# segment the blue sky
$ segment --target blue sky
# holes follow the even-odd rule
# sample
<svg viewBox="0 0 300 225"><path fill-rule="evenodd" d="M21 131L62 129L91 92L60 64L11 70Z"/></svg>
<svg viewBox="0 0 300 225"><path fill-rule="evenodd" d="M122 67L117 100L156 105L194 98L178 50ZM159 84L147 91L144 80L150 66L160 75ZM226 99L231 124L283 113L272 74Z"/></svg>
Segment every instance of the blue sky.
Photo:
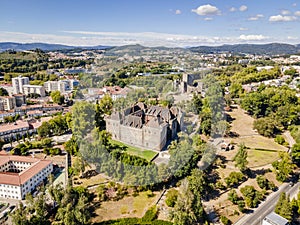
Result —
<svg viewBox="0 0 300 225"><path fill-rule="evenodd" d="M149 46L179 46L216 45L242 43L264 43L279 42L295 44L300 44L300 0L217 0L213 1L195 0L71 0L0 0L0 41L29 42L39 42L56 43L72 45L108 45L141 44Z"/></svg>

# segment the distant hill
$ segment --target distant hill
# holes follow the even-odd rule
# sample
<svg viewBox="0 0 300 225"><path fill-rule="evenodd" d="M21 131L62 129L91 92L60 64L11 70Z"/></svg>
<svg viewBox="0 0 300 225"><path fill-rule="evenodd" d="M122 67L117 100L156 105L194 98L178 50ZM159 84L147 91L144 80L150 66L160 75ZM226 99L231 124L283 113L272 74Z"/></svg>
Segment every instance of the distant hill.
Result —
<svg viewBox="0 0 300 225"><path fill-rule="evenodd" d="M63 50L72 49L76 49L80 48L81 49L95 49L99 50L108 48L111 46L100 46L102 45L96 46L72 46L56 44L38 43L24 43L4 42L0 42L0 52L2 52L8 50L22 51L27 50L40 49L44 51Z"/></svg>
<svg viewBox="0 0 300 225"><path fill-rule="evenodd" d="M211 46L206 46L190 47L189 49L194 52L205 53L214 53L227 52L245 54L251 54L264 55L262 54L271 55L293 54L295 54L300 53L300 44L298 45L294 45L278 43L273 43L269 44L239 44L233 45Z"/></svg>
<svg viewBox="0 0 300 225"><path fill-rule="evenodd" d="M119 46L113 47L106 51L105 55L122 55L126 54L131 56L140 55L147 52L152 52L164 51L181 52L181 53L189 51L188 49L180 48L179 47L175 48L166 47L162 46L152 47L143 46L139 44L134 44L136 45L129 45Z"/></svg>
<svg viewBox="0 0 300 225"><path fill-rule="evenodd" d="M62 50L83 49L94 49L96 50L109 49L108 54L116 55L121 54L138 55L143 52L147 52L161 50L168 50L182 52L190 51L202 53L211 53L230 52L236 54L244 54L271 55L294 54L300 54L300 44L296 45L285 44L281 43L261 44L237 44L233 45L211 46L203 46L184 48L171 48L160 46L162 47L148 47L137 44L135 45L127 45L114 47L112 46L72 46L56 44L38 43L29 43L21 44L23 43L5 42L0 42L0 52L8 50L22 51L27 50L40 49L44 51Z"/></svg>

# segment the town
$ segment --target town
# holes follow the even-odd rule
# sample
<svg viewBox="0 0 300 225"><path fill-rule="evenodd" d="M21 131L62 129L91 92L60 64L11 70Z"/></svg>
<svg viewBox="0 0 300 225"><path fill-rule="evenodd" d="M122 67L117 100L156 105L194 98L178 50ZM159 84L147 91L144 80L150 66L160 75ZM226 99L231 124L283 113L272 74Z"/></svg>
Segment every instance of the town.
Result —
<svg viewBox="0 0 300 225"><path fill-rule="evenodd" d="M299 192L300 116L300 55L235 53L227 52L204 53L186 49L154 48L133 45L96 50L84 49L45 51L38 49L22 51L6 50L0 53L0 137L1 141L0 164L0 224L208 224L242 224L261 225L275 224L282 225L299 223L300 196Z"/></svg>

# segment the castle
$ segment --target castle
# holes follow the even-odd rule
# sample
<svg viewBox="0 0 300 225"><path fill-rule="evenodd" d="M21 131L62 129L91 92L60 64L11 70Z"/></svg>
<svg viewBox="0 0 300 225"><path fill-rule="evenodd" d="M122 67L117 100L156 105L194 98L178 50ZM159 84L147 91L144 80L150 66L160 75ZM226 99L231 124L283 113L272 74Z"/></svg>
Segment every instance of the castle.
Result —
<svg viewBox="0 0 300 225"><path fill-rule="evenodd" d="M183 124L183 114L178 107L165 108L160 106L151 106L147 107L144 103L139 102L133 106L128 108L121 112L113 112L112 115L106 118L106 130L112 134L112 138L130 145L148 149L156 150L160 151L164 148L168 140L174 139L182 128Z"/></svg>

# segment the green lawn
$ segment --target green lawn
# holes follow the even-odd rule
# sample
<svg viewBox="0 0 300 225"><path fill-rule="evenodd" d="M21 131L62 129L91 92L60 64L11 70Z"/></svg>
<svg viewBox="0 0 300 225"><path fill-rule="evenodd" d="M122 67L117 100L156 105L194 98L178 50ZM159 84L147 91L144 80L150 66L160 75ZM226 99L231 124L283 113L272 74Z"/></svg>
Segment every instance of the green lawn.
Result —
<svg viewBox="0 0 300 225"><path fill-rule="evenodd" d="M124 143L114 140L110 140L110 143L114 145L123 146L124 146L127 153L133 155L138 156L147 160L147 161L151 161L158 153L154 151L148 150L146 150L132 146L124 144Z"/></svg>
<svg viewBox="0 0 300 225"><path fill-rule="evenodd" d="M248 152L248 156L247 158L249 163L248 166L251 167L257 167L262 166L273 163L275 161L279 159L278 151L274 150L265 150L253 149L249 149Z"/></svg>

